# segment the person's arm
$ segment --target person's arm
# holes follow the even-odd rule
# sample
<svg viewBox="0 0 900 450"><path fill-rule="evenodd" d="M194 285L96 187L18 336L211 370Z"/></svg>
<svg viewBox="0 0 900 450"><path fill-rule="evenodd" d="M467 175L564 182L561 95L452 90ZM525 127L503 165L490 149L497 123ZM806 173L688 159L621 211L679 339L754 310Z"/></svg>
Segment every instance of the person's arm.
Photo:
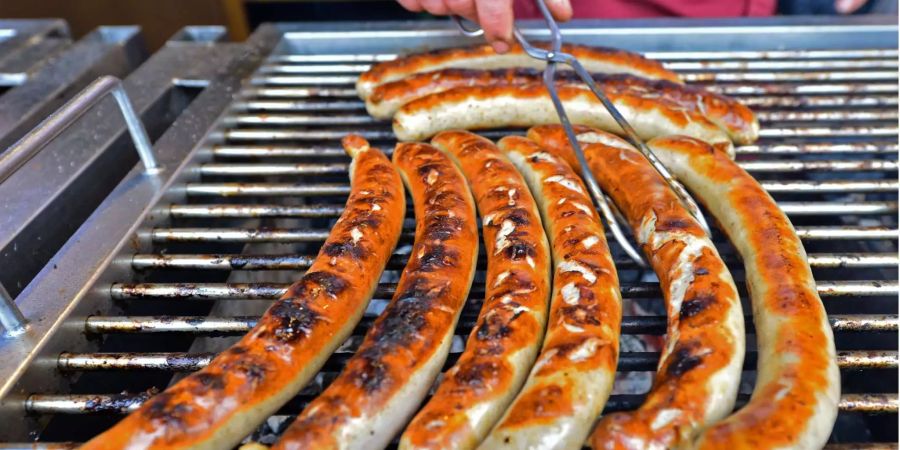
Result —
<svg viewBox="0 0 900 450"><path fill-rule="evenodd" d="M484 35L498 53L504 53L509 50L513 37L513 0L397 0L405 9L415 12L420 12L424 11L434 15L458 15L479 24L484 31ZM550 11L556 20L567 21L572 17L572 8L568 0L545 0Z"/></svg>

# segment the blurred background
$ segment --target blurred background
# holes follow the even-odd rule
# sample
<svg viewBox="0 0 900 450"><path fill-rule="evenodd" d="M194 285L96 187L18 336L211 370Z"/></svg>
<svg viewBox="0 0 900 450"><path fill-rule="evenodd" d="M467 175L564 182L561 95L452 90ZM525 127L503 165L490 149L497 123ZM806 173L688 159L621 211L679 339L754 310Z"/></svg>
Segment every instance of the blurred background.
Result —
<svg viewBox="0 0 900 450"><path fill-rule="evenodd" d="M60 18L68 21L74 38L79 38L100 25L140 25L149 50L154 51L184 25L226 25L232 39L241 41L259 24L267 21L416 20L432 20L436 17L404 11L394 0L319 0L153 0L0 0L0 18ZM572 0L577 18L679 16L709 17L787 14L897 14L897 0L583 0ZM517 11L526 16L531 14L529 0L517 1Z"/></svg>

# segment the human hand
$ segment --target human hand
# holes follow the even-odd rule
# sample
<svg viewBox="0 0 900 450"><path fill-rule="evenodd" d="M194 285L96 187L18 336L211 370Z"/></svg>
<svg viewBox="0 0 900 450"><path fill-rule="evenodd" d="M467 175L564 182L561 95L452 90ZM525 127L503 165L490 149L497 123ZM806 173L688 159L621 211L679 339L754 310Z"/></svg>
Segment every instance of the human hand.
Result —
<svg viewBox="0 0 900 450"><path fill-rule="evenodd" d="M417 12L425 11L434 15L458 15L479 24L484 31L484 36L498 53L504 53L508 51L513 40L513 0L396 0L407 10ZM539 1L545 1L554 18L560 21L566 21L572 18L572 8L568 0L535 0Z"/></svg>

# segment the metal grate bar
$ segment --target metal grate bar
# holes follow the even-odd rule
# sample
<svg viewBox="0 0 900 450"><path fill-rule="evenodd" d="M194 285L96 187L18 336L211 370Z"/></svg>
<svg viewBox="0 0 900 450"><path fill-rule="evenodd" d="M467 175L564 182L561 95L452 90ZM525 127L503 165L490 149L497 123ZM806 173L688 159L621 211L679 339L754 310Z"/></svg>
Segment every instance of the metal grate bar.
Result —
<svg viewBox="0 0 900 450"><path fill-rule="evenodd" d="M173 204L168 207L168 213L173 218L247 218L268 217L289 218L293 217L300 218L338 217L343 211L343 205L325 205L291 206L274 204L264 205L258 204L254 205L196 204Z"/></svg>
<svg viewBox="0 0 900 450"><path fill-rule="evenodd" d="M348 170L348 164L327 163L304 163L300 164L272 163L265 164L259 163L208 163L200 166L198 172L202 175L231 176L305 175L320 174L346 174ZM863 171L885 171L896 172L898 168L897 161L873 160L856 160L852 161L838 160L796 161L780 160L739 161L740 166L750 172L770 173L775 172L797 172L820 171L842 172Z"/></svg>
<svg viewBox="0 0 900 450"><path fill-rule="evenodd" d="M266 114L254 115L250 114L239 115L226 117L223 122L227 125L280 125L301 126L320 125L324 126L343 125L362 125L388 123L384 120L376 119L368 115L359 114L357 115L288 115Z"/></svg>
<svg viewBox="0 0 900 450"><path fill-rule="evenodd" d="M896 93L898 88L896 83L816 83L812 84L770 84L748 85L713 85L703 86L709 91L736 97L751 95L794 95L798 96L813 95L858 95L873 94ZM356 95L354 90L352 95Z"/></svg>
<svg viewBox="0 0 900 450"><path fill-rule="evenodd" d="M878 110L838 110L816 111L758 111L756 114L760 121L771 122L836 121L896 121L898 114L896 109L880 109Z"/></svg>
<svg viewBox="0 0 900 450"><path fill-rule="evenodd" d="M231 176L257 176L280 175L307 175L330 174L346 174L348 171L348 164L326 163L286 164L238 164L230 163L226 164L214 163L200 165L198 172L202 175ZM880 161L882 163L889 164L892 162ZM885 169L869 169L872 170L887 170Z"/></svg>
<svg viewBox="0 0 900 450"><path fill-rule="evenodd" d="M329 183L302 184L284 183L187 183L184 188L187 195L192 196L305 196L328 195L349 195L350 189L349 184ZM772 180L761 181L761 185L770 193L814 194L818 193L863 192L896 192L900 184L895 180L829 180L825 181L809 180Z"/></svg>
<svg viewBox="0 0 900 450"><path fill-rule="evenodd" d="M667 69L675 71L704 72L715 72L780 71L808 71L860 69L894 69L898 67L896 59L886 59L837 59L821 61L813 60L796 60L774 61L770 60L752 61L676 61L664 63ZM327 74L350 73L356 75L371 68L371 64L355 64L349 61L341 61L328 64L308 64L298 65L294 64L268 63L259 68L259 73L266 74Z"/></svg>
<svg viewBox="0 0 900 450"><path fill-rule="evenodd" d="M766 161L761 160L751 161L739 161L739 165L749 172L767 173L778 172L798 172L821 171L839 172L850 171L888 171L895 172L899 169L896 161L890 161L870 159L865 160L843 161L845 160L790 161L786 160Z"/></svg>
<svg viewBox="0 0 900 450"><path fill-rule="evenodd" d="M739 59L756 60L799 59L803 60L816 59L840 59L887 58L896 59L899 52L895 49L842 49L838 50L786 50L764 51L701 51L679 52L673 51L643 52L644 57L666 61L693 60L709 60L713 61ZM392 53L368 53L364 54L284 54L271 56L267 61L272 62L309 63L352 62L366 62L370 63L393 60L398 56Z"/></svg>
<svg viewBox="0 0 900 450"><path fill-rule="evenodd" d="M324 101L320 102L302 101L278 100L250 100L248 101L239 101L232 105L232 111L239 111L261 110L274 111L332 111L365 110L365 104L361 101Z"/></svg>
<svg viewBox="0 0 900 450"><path fill-rule="evenodd" d="M836 144L829 143L825 144L808 143L806 144L770 144L737 146L735 149L737 154L793 155L801 154L858 153L883 153L896 154L900 148L895 141L888 143L860 143L846 144L842 143Z"/></svg>
<svg viewBox="0 0 900 450"><path fill-rule="evenodd" d="M376 119L362 112L354 114L332 114L328 115L310 114L238 114L226 117L223 122L228 125L251 125L300 126L321 125L326 126L384 124L389 122L385 119ZM779 111L771 112L763 111L756 113L760 121L770 123L825 121L896 121L898 115L896 110L827 110L825 111ZM298 112L300 110L284 109L288 112Z"/></svg>
<svg viewBox="0 0 900 450"><path fill-rule="evenodd" d="M127 394L49 395L31 395L25 401L26 411L33 414L78 414L101 413L127 413L132 412L139 408L141 404L152 396L154 393ZM898 399L896 394L843 394L838 406L841 412L859 412L871 414L888 413L896 413L898 409ZM643 399L643 395L612 395L607 403L607 410L614 411L633 409L639 407ZM750 395L744 394L738 396L738 405L745 403Z"/></svg>
<svg viewBox="0 0 900 450"><path fill-rule="evenodd" d="M233 140L269 141L282 140L333 140L338 139L350 133L356 133L369 140L395 140L392 132L386 129L382 130L361 130L357 129L337 130L325 130L321 129L305 130L277 129L263 129L229 129L224 132L224 137ZM856 137L860 136L879 137L896 136L898 132L897 126L886 125L882 126L844 126L831 128L825 127L764 128L760 132L760 138L821 137ZM479 133L489 138L501 137L510 134L506 131L487 130Z"/></svg>
<svg viewBox="0 0 900 450"><path fill-rule="evenodd" d="M135 254L132 258L132 267L137 270L162 269L225 270L296 270L308 268L316 257L305 255L281 255L261 254L257 255L239 254ZM809 265L814 268L882 268L897 267L900 259L896 253L848 253L844 254L808 254ZM406 264L405 255L396 255L388 261L388 268L398 268ZM629 259L618 259L614 262L618 268L636 268L635 263ZM734 264L736 261L725 258L727 262Z"/></svg>
<svg viewBox="0 0 900 450"><path fill-rule="evenodd" d="M797 109L849 107L850 108L896 106L899 100L896 96L882 95L878 96L855 97L845 96L796 97L788 96L754 96L741 99L742 103L753 108L758 113L771 109L792 108ZM237 102L230 108L234 111L254 111L258 110L303 112L310 111L320 112L325 111L344 111L365 110L365 103L359 100L335 101L307 100L258 100L251 97L247 100ZM257 97L289 97L308 98L310 95L296 95L291 89L284 92L264 94Z"/></svg>
<svg viewBox="0 0 900 450"><path fill-rule="evenodd" d="M242 334L248 332L257 323L258 317L254 316L222 317L200 316L91 316L85 319L85 331L92 334L115 333L184 333L222 335ZM849 332L898 331L898 319L896 315L842 315L834 314L829 316L829 322L835 332ZM661 334L665 332L666 316L623 316L621 330L622 334ZM476 316L464 313L459 322L456 333L461 335L475 327ZM374 317L365 317L358 323L357 330L360 334L370 327ZM751 317L746 315L745 319L749 326Z"/></svg>
<svg viewBox="0 0 900 450"><path fill-rule="evenodd" d="M251 140L255 141L274 140L338 140L347 135L351 130L280 130L258 129L229 129L224 132L225 138L233 140ZM353 132L369 140L392 140L395 138L392 132L387 130L353 130Z"/></svg>
<svg viewBox="0 0 900 450"><path fill-rule="evenodd" d="M171 299L186 300L195 299L212 300L231 299L254 300L275 300L285 293L289 285L285 283L114 283L109 290L111 298L118 300L143 299ZM868 281L829 281L817 281L817 292L824 297L833 297L891 296L900 293L900 285L895 281L872 280ZM659 297L661 293L657 283L641 283L639 284L625 284L621 286L622 295L627 298L646 297ZM374 294L376 298L391 298L395 292L395 284L381 284ZM473 286L469 296L476 297L483 297L483 289L478 286ZM742 284L738 283L740 290L746 291Z"/></svg>
<svg viewBox="0 0 900 450"><path fill-rule="evenodd" d="M243 158L248 157L340 157L347 155L343 149L336 147L311 147L289 146L231 146L222 145L216 146L209 150L209 153L215 157L222 157L226 158L231 157Z"/></svg>
<svg viewBox="0 0 900 450"><path fill-rule="evenodd" d="M173 204L168 207L168 212L172 218L258 218L262 217L283 218L304 218L337 217L343 212L343 205L318 205L290 206L274 204L255 204L251 205L233 204ZM778 205L787 214L792 216L866 214L888 214L897 212L898 206L896 202L782 202Z"/></svg>
<svg viewBox="0 0 900 450"><path fill-rule="evenodd" d="M821 71L799 72L723 72L683 73L679 74L684 81L695 83L743 83L750 82L754 83L777 82L850 81L873 81L896 80L898 71L882 70L870 71ZM251 85L260 86L308 85L324 86L351 85L355 83L358 76L354 75L268 75L252 77L250 81Z"/></svg>
<svg viewBox="0 0 900 450"><path fill-rule="evenodd" d="M357 99L358 95L355 89L347 88L274 88L256 87L243 90L243 98L295 98L318 97L347 98Z"/></svg>
<svg viewBox="0 0 900 450"><path fill-rule="evenodd" d="M846 126L842 125L837 127L817 126L804 127L782 128L769 127L761 129L759 133L759 138L810 137L851 137L874 136L895 136L899 133L897 125L875 126Z"/></svg>
<svg viewBox="0 0 900 450"><path fill-rule="evenodd" d="M882 95L860 97L852 96L828 96L806 97L774 96L743 97L740 102L752 108L758 112L763 109L786 108L829 108L842 107L846 108L863 107L896 106L898 102L898 96Z"/></svg>
<svg viewBox="0 0 900 450"><path fill-rule="evenodd" d="M770 99L778 98L770 96L850 95L883 94L897 93L897 84L885 83L871 83L859 84L837 83L817 83L815 84L771 84L749 85L708 85L703 87L709 91L737 97L750 96L766 96L759 98ZM283 87L288 85L273 87L265 87L259 86L245 90L242 98L297 98L320 97L357 99L358 95L355 89L349 88L327 87ZM800 97L799 102L806 99Z"/></svg>
<svg viewBox="0 0 900 450"><path fill-rule="evenodd" d="M56 363L59 370L67 371L134 370L195 371L207 366L216 353L192 353L176 352L154 353L72 353L64 352L58 356ZM865 369L896 369L898 365L898 355L896 351L844 351L837 355L838 366L842 369L856 370ZM618 359L617 367L618 371L652 371L656 369L660 354L656 352L621 352ZM329 359L343 367L355 350L341 348ZM744 369L753 370L756 366L757 352L748 352L744 361ZM451 352L451 359L458 357L459 352Z"/></svg>
<svg viewBox="0 0 900 450"><path fill-rule="evenodd" d="M794 82L799 81L803 82L818 81L844 81L897 80L897 70L874 70L872 71L821 71L799 72L742 72L726 73L722 72L706 73L680 73L681 78L687 82L731 83L738 82Z"/></svg>
<svg viewBox="0 0 900 450"><path fill-rule="evenodd" d="M848 154L881 153L897 154L898 150L897 142L888 143L859 143L847 144L843 143L811 144L778 144L746 145L736 147L736 154L794 155L799 154ZM322 146L258 145L218 145L205 152L217 158L286 158L329 157L346 157L343 148Z"/></svg>
<svg viewBox="0 0 900 450"><path fill-rule="evenodd" d="M153 242L239 242L243 243L256 242L276 242L281 243L304 242L322 242L329 236L329 229L248 228L244 229L234 228L153 228L149 234ZM847 227L797 227L796 231L801 238L807 240L887 239L898 239L898 230L885 227L861 227L849 226ZM412 234L406 234L405 238L410 239Z"/></svg>

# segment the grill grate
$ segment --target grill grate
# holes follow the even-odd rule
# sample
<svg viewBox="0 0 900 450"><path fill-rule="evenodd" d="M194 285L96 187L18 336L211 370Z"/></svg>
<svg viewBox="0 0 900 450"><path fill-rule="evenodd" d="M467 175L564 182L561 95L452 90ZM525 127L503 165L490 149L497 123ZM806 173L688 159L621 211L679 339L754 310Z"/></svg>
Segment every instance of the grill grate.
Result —
<svg viewBox="0 0 900 450"><path fill-rule="evenodd" d="M40 435L41 441L85 440L112 423L120 414L135 408L176 374L202 368L228 340L247 331L270 300L278 297L298 271L308 267L336 217L349 190L346 178L348 160L336 143L347 132L358 132L385 150L394 147L389 123L368 117L352 86L359 72L394 54L274 54L255 72L224 118L217 143L199 153L185 170L194 171L198 180L173 186L174 196L156 206L156 221L137 232L143 249L123 262L133 274L105 287L122 314L93 315L76 325L100 342L97 352L65 352L46 362L74 380L66 395L52 390L32 393L24 400L25 411L50 422ZM831 441L851 443L850 447L833 444L830 448L891 448L896 437L898 355L896 350L898 277L897 174L897 50L867 49L759 52L652 52L648 56L660 59L691 82L743 100L759 114L762 130L759 143L737 148L738 162L760 180L791 218L805 244L835 333L843 381L840 418ZM254 436L265 441L336 375L392 293L411 243L413 220L409 211L404 236L367 313L349 341L328 361L321 374ZM656 279L630 262L611 239L628 312L622 323L623 335L659 335L664 333L665 319ZM447 365L454 363L475 320L483 292L483 257ZM640 348L622 353L618 371L647 375L654 370L659 353ZM642 396L634 393L613 393L606 411L624 410L639 406ZM742 267L731 246L718 234L716 240L737 281L743 279ZM749 347L739 405L749 397L756 355ZM482 134L495 138L508 132L492 130Z"/></svg>

